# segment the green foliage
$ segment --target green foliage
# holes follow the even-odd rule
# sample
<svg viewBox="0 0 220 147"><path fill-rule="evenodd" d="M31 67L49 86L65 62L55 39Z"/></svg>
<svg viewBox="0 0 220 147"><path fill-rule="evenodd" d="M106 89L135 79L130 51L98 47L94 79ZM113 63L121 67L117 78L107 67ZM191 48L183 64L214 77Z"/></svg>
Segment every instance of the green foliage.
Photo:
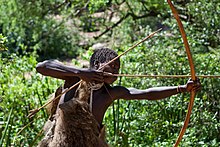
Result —
<svg viewBox="0 0 220 147"><path fill-rule="evenodd" d="M200 42L206 47L206 50L208 50L207 46L215 47L215 48L219 46L220 38L220 31L219 26L220 22L219 18L220 12L220 5L218 0L208 1L204 0L200 1L201 0L196 0L189 3L187 4L187 8L185 11L186 15L188 15L191 17L190 20L190 25L192 26L191 31L195 32L194 31L198 32L193 35L193 40L197 40L197 45L199 41ZM209 16L211 17L206 17Z"/></svg>
<svg viewBox="0 0 220 147"><path fill-rule="evenodd" d="M29 146L33 141L37 134L41 129L47 117L45 110L39 112L38 118L30 119L27 118L28 112L30 110L36 108L40 106L48 100L48 95L50 95L56 87L58 87L61 82L50 78L43 77L36 73L35 69L36 63L36 58L33 56L27 57L29 56L17 56L12 54L6 58L0 58L0 65L1 69L0 76L0 81L1 85L0 89L0 93L2 101L1 105L2 109L0 113L0 121L4 123L3 126L3 131L1 137L2 142L3 146L11 146L14 141L14 146ZM23 127L33 121L24 131L17 135L18 131Z"/></svg>
<svg viewBox="0 0 220 147"><path fill-rule="evenodd" d="M0 51L4 51L8 49L6 47L5 44L7 42L7 38L5 37L1 34L0 35Z"/></svg>
<svg viewBox="0 0 220 147"><path fill-rule="evenodd" d="M92 14L93 13L97 11L100 11L102 9L106 9L106 5L111 2L108 0L91 0L89 3L89 10Z"/></svg>
<svg viewBox="0 0 220 147"><path fill-rule="evenodd" d="M63 57L61 56L70 57L74 57L78 54L76 50L80 49L78 45L78 37L76 37L75 33L73 28L68 27L64 24L68 17L69 16L58 17L57 18L55 14L62 10L65 11L65 7L66 3L61 3L61 1L31 1L27 2L26 0L4 0L0 2L0 6L1 10L0 15L1 18L0 23L0 31L9 39L7 44L10 53L15 53L24 54L27 52L31 52L36 51L42 59L48 58Z"/></svg>

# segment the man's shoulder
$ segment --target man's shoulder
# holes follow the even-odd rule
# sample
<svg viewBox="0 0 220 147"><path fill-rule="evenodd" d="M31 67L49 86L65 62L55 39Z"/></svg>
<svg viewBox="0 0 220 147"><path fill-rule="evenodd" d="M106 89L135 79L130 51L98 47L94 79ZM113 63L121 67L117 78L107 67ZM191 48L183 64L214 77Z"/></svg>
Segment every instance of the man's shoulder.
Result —
<svg viewBox="0 0 220 147"><path fill-rule="evenodd" d="M106 84L105 85L105 86L108 90L113 91L123 90L128 89L126 87L117 85L113 86Z"/></svg>
<svg viewBox="0 0 220 147"><path fill-rule="evenodd" d="M110 90L111 90L112 95L114 95L114 98L117 99L121 98L125 96L129 93L129 89L125 88L127 87L121 86L112 86Z"/></svg>

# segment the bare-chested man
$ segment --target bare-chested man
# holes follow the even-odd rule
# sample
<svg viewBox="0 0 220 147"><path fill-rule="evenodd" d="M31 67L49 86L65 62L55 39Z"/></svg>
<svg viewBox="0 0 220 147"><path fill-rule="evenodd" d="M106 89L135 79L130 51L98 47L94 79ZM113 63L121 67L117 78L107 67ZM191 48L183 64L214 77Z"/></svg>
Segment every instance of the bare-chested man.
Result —
<svg viewBox="0 0 220 147"><path fill-rule="evenodd" d="M54 61L46 61L39 63L36 68L38 72L46 76L50 76L56 78L65 80L64 88L68 88L79 81L81 79L87 82L94 82L99 83L104 82L105 86L103 86L99 89L94 91L93 96L92 113L99 124L101 125L104 116L107 109L112 103L114 100L119 99L131 100L135 99L140 100L158 100L163 99L182 92L190 92L192 89L197 91L202 87L198 81L194 82L190 80L184 85L176 86L154 87L145 90L141 90L134 88L128 88L121 86L111 86L109 85L116 81L117 77L110 76L106 76L102 71L117 74L119 71L120 65L120 61L119 59L110 64L106 66L101 70L98 70L98 68L109 61L117 56L116 52L110 49L106 48L101 49L95 50L90 60L90 68L82 68L82 69L71 66L64 65L58 62ZM75 92L77 88L74 88L68 92L60 98L60 103L68 102L73 97Z"/></svg>

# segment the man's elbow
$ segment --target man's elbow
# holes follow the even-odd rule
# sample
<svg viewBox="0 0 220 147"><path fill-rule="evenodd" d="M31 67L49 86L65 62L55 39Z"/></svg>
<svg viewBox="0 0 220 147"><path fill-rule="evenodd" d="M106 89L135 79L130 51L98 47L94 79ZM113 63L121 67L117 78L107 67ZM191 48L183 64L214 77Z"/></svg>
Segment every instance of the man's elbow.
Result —
<svg viewBox="0 0 220 147"><path fill-rule="evenodd" d="M47 61L42 62L38 63L36 67L36 71L42 74L45 72Z"/></svg>

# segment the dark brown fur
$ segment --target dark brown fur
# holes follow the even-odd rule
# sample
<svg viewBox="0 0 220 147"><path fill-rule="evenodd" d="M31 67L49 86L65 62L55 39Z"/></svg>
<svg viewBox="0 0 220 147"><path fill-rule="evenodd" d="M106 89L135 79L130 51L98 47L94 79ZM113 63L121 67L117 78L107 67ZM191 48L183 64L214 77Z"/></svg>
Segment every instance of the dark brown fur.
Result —
<svg viewBox="0 0 220 147"><path fill-rule="evenodd" d="M52 142L49 145L49 147L65 147L94 147L103 146L102 142L99 138L99 130L97 122L94 118L94 116L89 112L89 108L87 103L79 101L80 100L72 100L58 106L61 108L58 111L58 116L56 121L56 125Z"/></svg>
<svg viewBox="0 0 220 147"><path fill-rule="evenodd" d="M56 117L56 123L54 132L54 136L50 138L48 136L48 139L44 145L41 146L58 147L102 147L109 146L105 143L104 138L104 132L99 130L99 125L92 114L89 109L88 100L91 91L88 87L86 82L82 82L79 87L74 98L69 101L59 105L59 108ZM51 125L49 128L53 128ZM44 141L45 143L45 140L43 140L40 142Z"/></svg>

